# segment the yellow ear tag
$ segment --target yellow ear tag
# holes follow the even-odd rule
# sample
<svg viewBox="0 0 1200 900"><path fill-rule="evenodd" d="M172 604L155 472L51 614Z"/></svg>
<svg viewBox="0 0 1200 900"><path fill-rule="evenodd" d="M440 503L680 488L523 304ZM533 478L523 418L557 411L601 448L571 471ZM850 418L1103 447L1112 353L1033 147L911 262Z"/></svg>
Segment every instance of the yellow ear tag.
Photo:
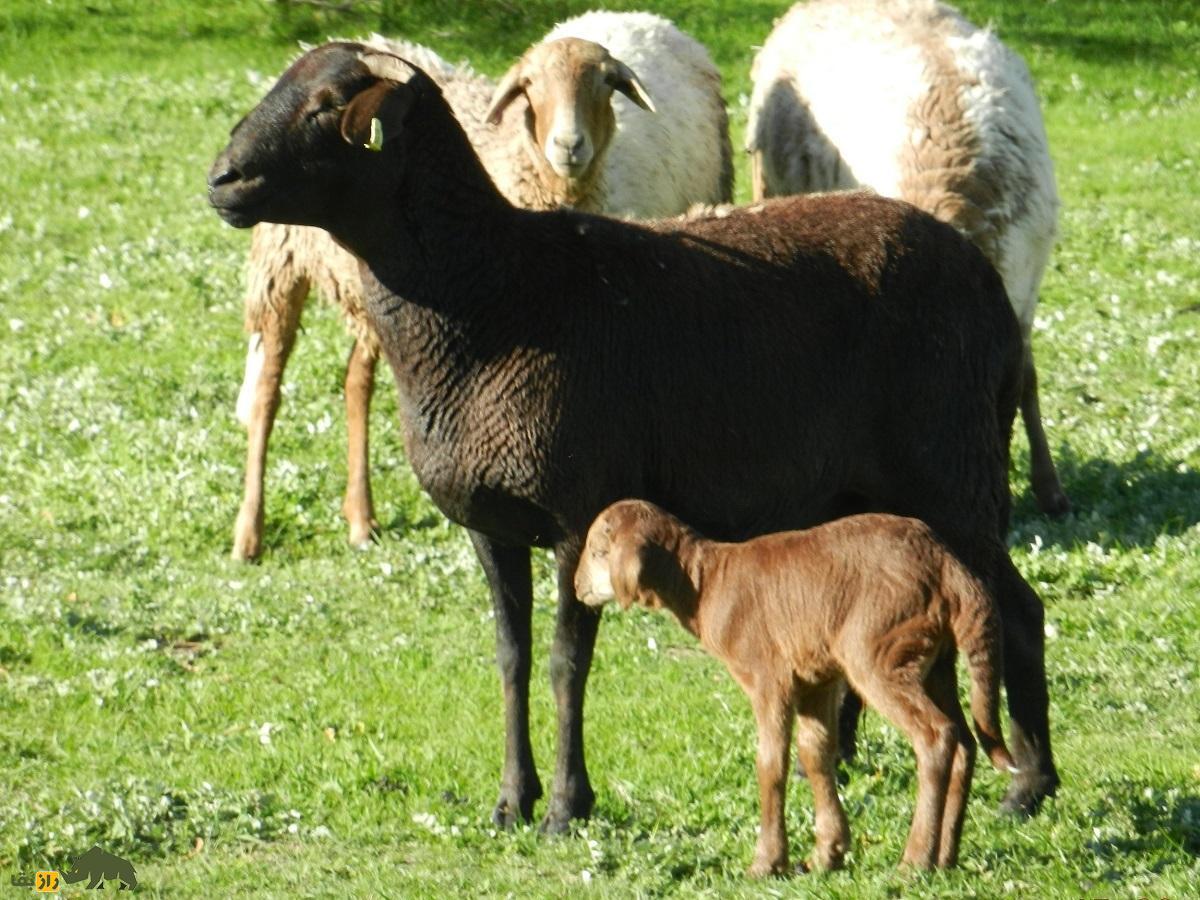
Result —
<svg viewBox="0 0 1200 900"><path fill-rule="evenodd" d="M377 152L382 150L383 146L383 133L381 121L377 118L372 118L369 142L363 145L367 149Z"/></svg>

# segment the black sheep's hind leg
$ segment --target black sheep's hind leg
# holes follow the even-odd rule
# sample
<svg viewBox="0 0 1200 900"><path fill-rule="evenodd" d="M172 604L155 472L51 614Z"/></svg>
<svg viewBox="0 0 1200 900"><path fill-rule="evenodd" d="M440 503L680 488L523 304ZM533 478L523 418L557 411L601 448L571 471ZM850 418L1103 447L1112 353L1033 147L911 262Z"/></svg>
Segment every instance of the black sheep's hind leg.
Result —
<svg viewBox="0 0 1200 900"><path fill-rule="evenodd" d="M594 797L585 762L583 739L583 717L584 695L601 613L579 602L575 596L573 580L579 556L579 547L557 548L559 599L555 638L550 663L550 674L558 712L555 778L548 811L540 829L545 833L555 834L567 832L571 819L586 819L591 813Z"/></svg>
<svg viewBox="0 0 1200 900"><path fill-rule="evenodd" d="M1051 751L1044 649L1044 610L1039 599L1005 554L1000 567L998 592L1004 641L1004 676L1010 719L1010 745L1018 770L1000 807L1006 814L1035 815L1045 798L1055 796L1059 780Z"/></svg>
<svg viewBox="0 0 1200 900"><path fill-rule="evenodd" d="M840 760L849 763L855 759L857 750L857 733L859 720L863 709L863 703L860 697L851 689L847 689L840 706L838 717L838 747Z"/></svg>
<svg viewBox="0 0 1200 900"><path fill-rule="evenodd" d="M490 587L494 606L497 643L497 660L500 671L505 704L505 758L499 799L493 812L493 822L506 829L532 819L534 803L542 796L542 787L537 775L529 734L529 685L531 666L531 628L532 584L529 549L499 545L480 533L471 531L471 538Z"/></svg>

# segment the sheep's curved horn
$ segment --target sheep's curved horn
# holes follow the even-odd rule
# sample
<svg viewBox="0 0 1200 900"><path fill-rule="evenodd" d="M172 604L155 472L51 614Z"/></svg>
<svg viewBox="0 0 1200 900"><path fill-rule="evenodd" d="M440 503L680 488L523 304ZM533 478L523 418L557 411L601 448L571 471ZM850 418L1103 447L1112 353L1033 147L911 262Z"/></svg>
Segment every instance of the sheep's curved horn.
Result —
<svg viewBox="0 0 1200 900"><path fill-rule="evenodd" d="M416 68L398 56L379 52L367 52L360 54L359 58L377 78L403 83L407 83L417 72Z"/></svg>
<svg viewBox="0 0 1200 900"><path fill-rule="evenodd" d="M656 108L637 75L622 61L615 59L610 59L606 64L606 74L605 81L616 90L624 94L637 105L651 112L656 112Z"/></svg>
<svg viewBox="0 0 1200 900"><path fill-rule="evenodd" d="M495 125L499 123L504 112L511 102L523 93L528 83L524 73L523 60L519 60L505 74L496 88L484 119L487 124Z"/></svg>

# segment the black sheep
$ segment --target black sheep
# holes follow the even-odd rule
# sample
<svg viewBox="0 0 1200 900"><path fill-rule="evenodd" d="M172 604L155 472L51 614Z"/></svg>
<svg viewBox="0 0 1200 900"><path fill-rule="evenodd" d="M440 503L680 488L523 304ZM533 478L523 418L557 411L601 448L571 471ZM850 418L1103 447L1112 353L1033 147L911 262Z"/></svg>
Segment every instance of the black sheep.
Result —
<svg viewBox="0 0 1200 900"><path fill-rule="evenodd" d="M576 601L572 581L586 528L605 505L624 497L647 498L722 540L803 527L849 512L875 508L924 519L995 592L1003 620L1012 745L1019 769L1004 804L1032 811L1058 784L1050 749L1041 603L1010 562L1004 542L1009 510L1008 447L1021 377L1020 332L999 278L981 254L951 228L903 203L864 194L811 196L643 226L570 211L532 212L514 208L497 193L431 78L401 59L352 43L332 43L301 57L238 126L210 172L210 202L226 221L240 228L267 221L323 227L360 257L369 314L395 373L408 457L420 482L446 516L468 528L493 594L507 717L505 765L495 819L505 825L530 816L541 791L528 735L532 545L555 549L560 601L550 668L558 709L558 752L546 828L557 831L590 812L594 797L583 757L582 706L599 616Z"/></svg>

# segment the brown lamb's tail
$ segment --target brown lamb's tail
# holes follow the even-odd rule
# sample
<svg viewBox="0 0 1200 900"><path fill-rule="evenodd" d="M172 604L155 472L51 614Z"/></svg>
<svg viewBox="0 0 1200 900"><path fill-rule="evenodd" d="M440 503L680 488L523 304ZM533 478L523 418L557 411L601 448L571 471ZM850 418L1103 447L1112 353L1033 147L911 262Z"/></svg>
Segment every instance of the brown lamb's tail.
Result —
<svg viewBox="0 0 1200 900"><path fill-rule="evenodd" d="M982 584L954 557L948 553L943 563L942 585L948 596L954 599L950 622L955 642L965 660L970 680L970 705L976 731L982 748L995 768L1001 771L1016 773L1018 769L1005 743L999 719L999 684L1002 663L1000 649L1001 634L999 618L991 597Z"/></svg>

